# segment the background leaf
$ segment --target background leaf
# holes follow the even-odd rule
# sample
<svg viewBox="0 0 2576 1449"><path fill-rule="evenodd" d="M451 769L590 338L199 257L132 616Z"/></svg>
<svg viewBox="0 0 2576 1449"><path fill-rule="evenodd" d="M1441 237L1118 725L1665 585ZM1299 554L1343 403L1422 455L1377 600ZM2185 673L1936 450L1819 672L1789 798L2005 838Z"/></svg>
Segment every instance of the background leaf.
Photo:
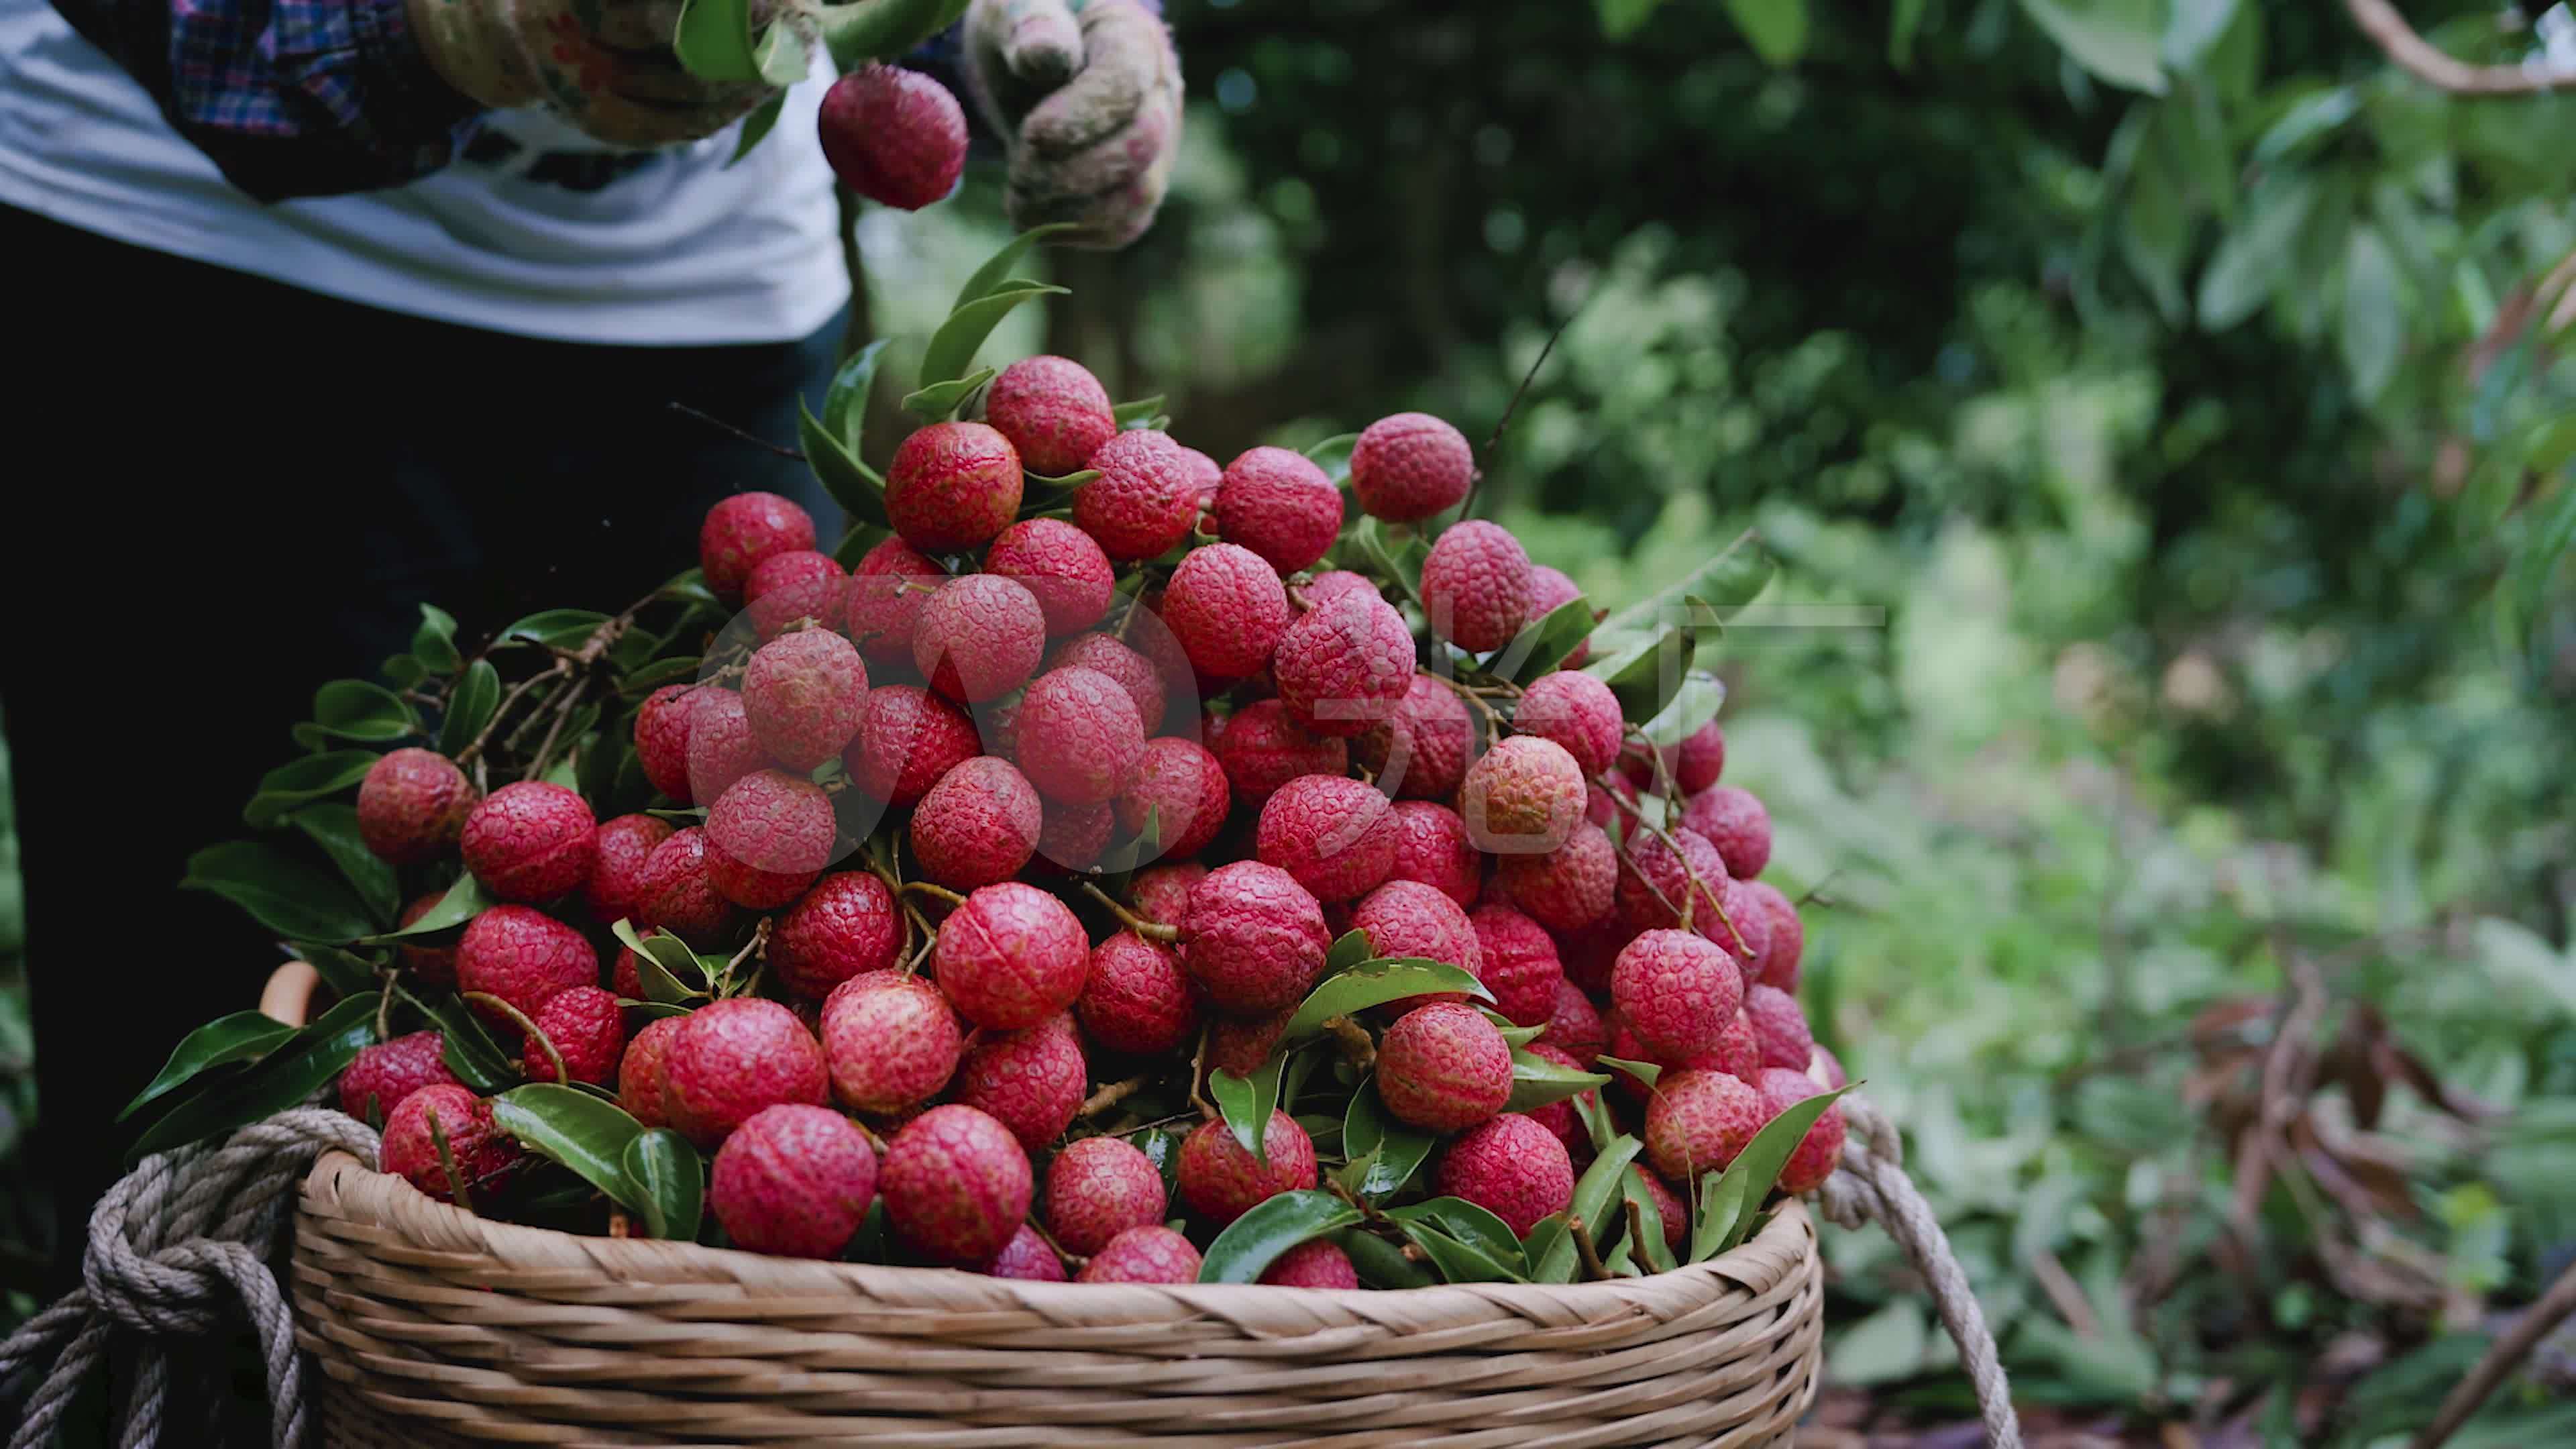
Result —
<svg viewBox="0 0 2576 1449"><path fill-rule="evenodd" d="M1261 1201L1226 1227L1214 1239L1203 1256L1198 1281L1204 1283L1255 1283L1278 1257L1301 1244L1355 1225L1362 1220L1359 1211L1331 1194L1312 1190L1282 1192Z"/></svg>
<svg viewBox="0 0 2576 1449"><path fill-rule="evenodd" d="M1067 294L1068 289L1040 282L1015 279L1002 282L970 301L962 302L933 334L925 352L920 375L924 388L965 377L977 351L1001 319L1020 304L1042 296Z"/></svg>
<svg viewBox="0 0 2576 1449"><path fill-rule="evenodd" d="M300 1104L336 1077L364 1046L373 1044L377 995L371 992L344 999L264 1057L247 1072L209 1084L205 1091L183 1098L148 1128L128 1150L128 1162L223 1134Z"/></svg>
<svg viewBox="0 0 2576 1449"><path fill-rule="evenodd" d="M296 1029L254 1010L233 1013L198 1028L181 1041L161 1070L119 1113L119 1122L201 1074L223 1066L255 1061L296 1035Z"/></svg>
<svg viewBox="0 0 2576 1449"><path fill-rule="evenodd" d="M180 887L213 892L243 908L264 928L284 938L342 942L365 936L374 926L364 905L339 880L263 842L237 841L208 847L191 856Z"/></svg>
<svg viewBox="0 0 2576 1449"><path fill-rule="evenodd" d="M698 1237L706 1166L693 1144L669 1128L652 1128L637 1133L624 1147L620 1160L624 1175L633 1188L635 1210L650 1236L667 1241L692 1242Z"/></svg>
<svg viewBox="0 0 2576 1449"><path fill-rule="evenodd" d="M527 1148L563 1166L641 1218L649 1219L661 1206L646 1207L649 1200L625 1168L626 1154L644 1131L642 1125L617 1106L569 1086L549 1081L517 1086L490 1099L495 1123Z"/></svg>
<svg viewBox="0 0 2576 1449"><path fill-rule="evenodd" d="M450 696L440 732L439 751L451 757L457 756L482 730L498 707L502 692L497 670L488 660L478 659L467 665Z"/></svg>
<svg viewBox="0 0 2576 1449"><path fill-rule="evenodd" d="M286 818L328 855L372 918L374 926L390 926L400 908L399 884L393 867L369 851L359 833L355 807L341 801L319 801L297 809Z"/></svg>

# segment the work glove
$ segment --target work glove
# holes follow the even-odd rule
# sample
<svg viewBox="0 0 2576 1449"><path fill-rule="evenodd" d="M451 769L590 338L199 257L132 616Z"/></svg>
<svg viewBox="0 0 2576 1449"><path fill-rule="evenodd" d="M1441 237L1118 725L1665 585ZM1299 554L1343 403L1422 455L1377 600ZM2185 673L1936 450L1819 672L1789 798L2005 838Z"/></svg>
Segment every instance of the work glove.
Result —
<svg viewBox="0 0 2576 1449"><path fill-rule="evenodd" d="M641 148L687 142L711 135L755 109L774 92L762 83L711 83L688 74L670 48L681 0L407 0L411 26L427 61L453 89L493 109L542 105L574 128L602 142ZM755 5L755 20L769 7Z"/></svg>
<svg viewBox="0 0 2576 1449"><path fill-rule="evenodd" d="M1063 244L1100 249L1123 248L1148 229L1168 187L1181 133L1182 85L1179 62L1162 19L1135 0L972 0L965 22L965 74L972 97L993 131L1006 139L1008 150L1007 211L1014 228L1069 221L1081 229L1052 239Z"/></svg>

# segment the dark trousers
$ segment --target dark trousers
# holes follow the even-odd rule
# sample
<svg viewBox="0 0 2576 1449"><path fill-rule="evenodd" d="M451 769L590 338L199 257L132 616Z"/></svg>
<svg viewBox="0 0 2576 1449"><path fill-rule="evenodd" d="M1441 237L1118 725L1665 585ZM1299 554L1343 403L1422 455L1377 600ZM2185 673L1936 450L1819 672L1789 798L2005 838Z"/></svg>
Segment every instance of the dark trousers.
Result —
<svg viewBox="0 0 2576 1449"><path fill-rule="evenodd" d="M61 1233L56 1260L69 1282L91 1204L114 1176L131 1132L111 1120L189 1028L254 1003L278 951L249 918L216 896L174 888L196 848L249 834L239 815L260 775L297 753L288 733L327 679L366 676L408 644L423 600L455 613L467 639L542 607L620 608L696 560L696 531L706 507L729 491L767 488L807 503L829 548L839 521L803 467L670 410L675 400L791 447L800 391L818 411L841 333L837 322L801 343L655 349L535 341L397 315L122 244L0 207L0 251L31 293L12 331L24 371L9 390L15 444L1 464L0 718L14 761L39 1080L39 1130L26 1168L51 1181Z"/></svg>

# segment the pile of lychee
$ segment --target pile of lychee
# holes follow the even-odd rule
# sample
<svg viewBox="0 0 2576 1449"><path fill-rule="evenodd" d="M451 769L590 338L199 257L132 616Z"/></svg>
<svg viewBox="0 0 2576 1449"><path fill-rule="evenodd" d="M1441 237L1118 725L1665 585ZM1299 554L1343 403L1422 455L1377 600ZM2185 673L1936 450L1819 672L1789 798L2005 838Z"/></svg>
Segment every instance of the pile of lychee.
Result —
<svg viewBox="0 0 2576 1449"><path fill-rule="evenodd" d="M1490 665L1582 595L1495 522L1453 519L1478 479L1472 447L1454 426L1418 412L1379 419L1340 452L1254 447L1223 467L1151 426L1123 426L1100 382L1072 360L1034 356L1000 371L964 420L934 421L901 442L883 479L884 536L822 552L810 516L781 496L746 492L710 510L700 536L704 585L740 613L708 639L698 677L654 688L632 715L632 749L657 798L610 820L567 785L527 779L482 793L452 759L418 747L386 754L361 785L357 817L369 848L405 867L456 859L496 905L399 953L418 990L453 987L535 1082L567 1077L708 1153L709 1241L767 1253L942 1265L1015 1278L1192 1282L1215 1235L1275 1194L1320 1189L1349 1199L1364 1221L1280 1253L1262 1282L1357 1287L1349 1235L1382 1232L1385 1210L1437 1195L1477 1204L1521 1235L1567 1210L1602 1121L1638 1136L1668 1243L1685 1240L1692 1198L1780 1111L1844 1081L1795 1001L1805 934L1797 907L1762 876L1772 845L1764 803L1721 780L1726 743L1715 721L1658 750L1574 642L1556 667L1518 677ZM497 1211L530 1156L449 1069L437 1031L368 1047L338 1084L346 1110L384 1122L381 1165L434 1196ZM1362 1093L1394 1131L1436 1140L1406 1180L1358 1192L1340 1126ZM1329 975L1435 962L1455 987L1299 1020ZM1828 1108L1780 1173L1782 1191L1815 1190L1837 1163L1845 1126ZM738 969L679 993L625 941L669 940ZM1232 1121L1218 1104L1266 1075L1279 1085L1267 1122ZM1421 541L1417 577L1352 544L1363 514L1376 540Z"/></svg>

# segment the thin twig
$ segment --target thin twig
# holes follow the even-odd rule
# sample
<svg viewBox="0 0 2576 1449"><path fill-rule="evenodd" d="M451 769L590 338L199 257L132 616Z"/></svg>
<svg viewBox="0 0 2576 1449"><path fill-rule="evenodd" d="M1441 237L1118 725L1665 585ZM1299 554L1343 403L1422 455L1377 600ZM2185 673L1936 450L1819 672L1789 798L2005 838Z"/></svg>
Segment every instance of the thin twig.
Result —
<svg viewBox="0 0 2576 1449"><path fill-rule="evenodd" d="M1110 911L1128 929L1144 939L1167 944L1177 943L1182 937L1178 928L1144 919L1089 880L1085 879L1079 883L1086 892Z"/></svg>
<svg viewBox="0 0 2576 1449"><path fill-rule="evenodd" d="M1200 1113L1203 1120L1213 1120L1221 1116L1217 1108L1202 1094L1201 1085L1206 1075L1205 1060L1213 1029L1203 1027L1197 1048L1193 1054L1189 1100Z"/></svg>
<svg viewBox="0 0 2576 1449"><path fill-rule="evenodd" d="M1574 1242L1587 1280L1600 1281L1611 1277L1599 1256L1590 1231L1580 1215L1568 1217L1567 1231Z"/></svg>
<svg viewBox="0 0 2576 1449"><path fill-rule="evenodd" d="M1498 446L1517 408L1556 344L1581 310L1579 305L1563 319L1552 332L1542 351L1525 374L1498 420L1494 430L1481 451L1488 456Z"/></svg>
<svg viewBox="0 0 2576 1449"><path fill-rule="evenodd" d="M899 889L904 892L926 895L955 907L964 905L967 897L955 891L928 881L905 882Z"/></svg>
<svg viewBox="0 0 2576 1449"><path fill-rule="evenodd" d="M477 991L460 993L460 998L469 1004L479 1006L502 1014L519 1027L526 1036L537 1045L554 1072L554 1081L569 1086L572 1080L557 1049L544 1032L525 1014L512 1004L493 994Z"/></svg>
<svg viewBox="0 0 2576 1449"><path fill-rule="evenodd" d="M1151 1083L1151 1076L1139 1075L1102 1086L1081 1102L1076 1114L1077 1120L1086 1120L1114 1107Z"/></svg>
<svg viewBox="0 0 2576 1449"><path fill-rule="evenodd" d="M2492 1344L2468 1376L2445 1397L2433 1421L2413 1442L2411 1449L2435 1449L2462 1426L2485 1400L2556 1327L2576 1312L2576 1263L2569 1264L2534 1305L2523 1313L2509 1330Z"/></svg>
<svg viewBox="0 0 2576 1449"><path fill-rule="evenodd" d="M801 451L776 444L687 404L674 400L666 403L670 409L709 425L742 441L767 450L779 456L801 462L806 461L805 456Z"/></svg>
<svg viewBox="0 0 2576 1449"><path fill-rule="evenodd" d="M425 1113L435 1152L450 1186L452 1204L471 1214L475 1213L469 1187L454 1155L442 1122L435 1108L428 1108Z"/></svg>
<svg viewBox="0 0 2576 1449"><path fill-rule="evenodd" d="M2561 88L2576 87L2576 69L2530 68L2519 65L2475 65L2459 60L2424 40L2389 0L2346 0L2346 7L2355 25L2401 68L2432 86L2451 94L2484 97L2537 94Z"/></svg>
<svg viewBox="0 0 2576 1449"><path fill-rule="evenodd" d="M472 762L481 752L493 733L508 715L513 705L529 690L542 682L570 673L570 665L565 659L557 658L549 669L530 676L513 686L496 707L493 713L476 735L455 757L460 765Z"/></svg>
<svg viewBox="0 0 2576 1449"><path fill-rule="evenodd" d="M1025 1226L1035 1233L1050 1251L1054 1253L1069 1273L1078 1274L1089 1262L1089 1257L1068 1252L1036 1216L1032 1215L1025 1220Z"/></svg>

